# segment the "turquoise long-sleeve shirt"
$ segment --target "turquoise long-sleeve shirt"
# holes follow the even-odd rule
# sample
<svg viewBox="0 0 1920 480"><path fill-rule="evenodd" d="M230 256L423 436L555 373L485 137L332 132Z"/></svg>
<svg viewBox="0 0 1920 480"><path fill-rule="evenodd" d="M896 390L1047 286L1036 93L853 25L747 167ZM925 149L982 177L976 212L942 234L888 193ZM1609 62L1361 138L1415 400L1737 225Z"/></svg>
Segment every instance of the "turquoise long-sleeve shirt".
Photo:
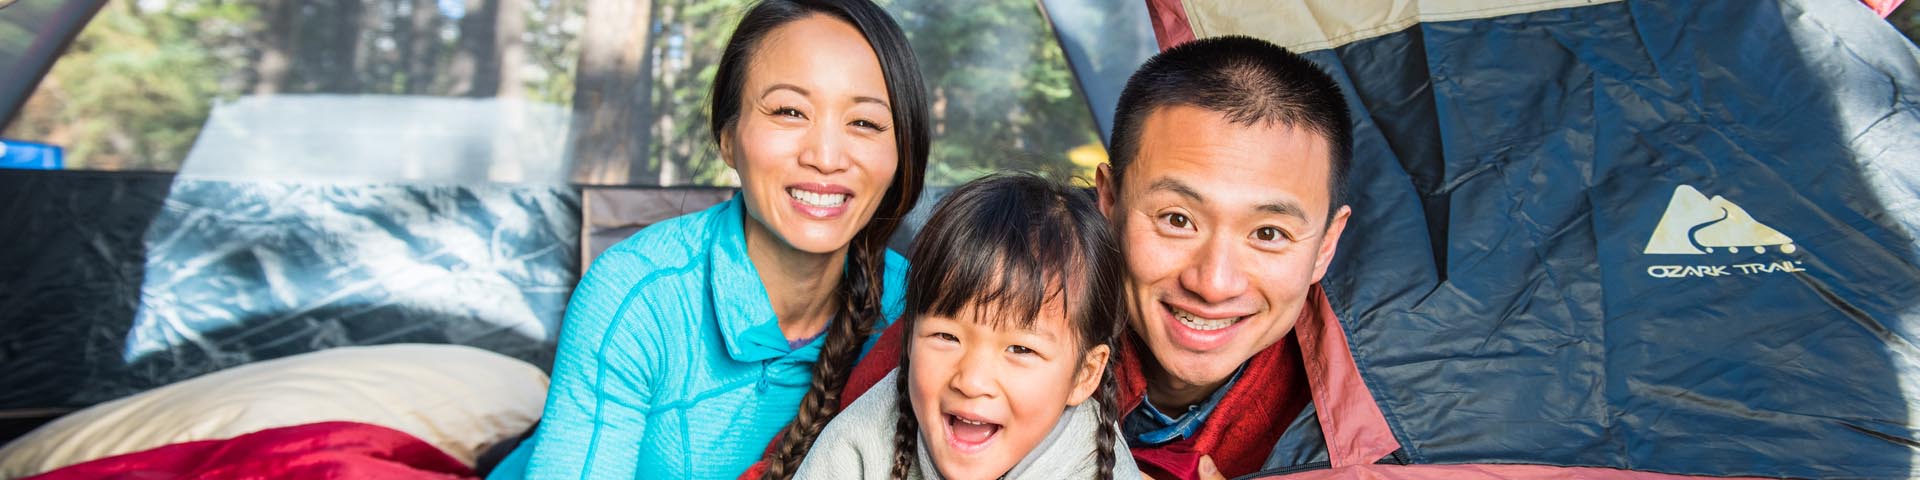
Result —
<svg viewBox="0 0 1920 480"><path fill-rule="evenodd" d="M796 416L799 401L806 392L825 337L792 349L779 328L767 293L745 251L744 208L738 195L709 209L654 224L606 251L592 264L573 294L566 313L545 412L535 436L501 464L489 478L586 479L733 479L761 457L771 439ZM890 324L901 312L906 261L889 251L884 266L883 324Z"/></svg>

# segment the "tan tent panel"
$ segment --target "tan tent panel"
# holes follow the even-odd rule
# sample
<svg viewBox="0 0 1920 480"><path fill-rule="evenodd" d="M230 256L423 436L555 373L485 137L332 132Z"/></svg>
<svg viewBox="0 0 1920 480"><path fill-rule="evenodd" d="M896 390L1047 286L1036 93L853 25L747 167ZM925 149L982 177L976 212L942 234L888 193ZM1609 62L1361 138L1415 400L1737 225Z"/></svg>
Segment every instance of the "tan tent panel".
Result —
<svg viewBox="0 0 1920 480"><path fill-rule="evenodd" d="M1334 48L1356 41L1380 36L1406 29L1422 22L1436 22L1493 17L1571 7L1614 3L1620 0L1552 0L1530 1L1488 0L1182 0L1183 5L1194 34L1200 38L1229 35L1244 35L1262 38L1293 50L1306 51Z"/></svg>

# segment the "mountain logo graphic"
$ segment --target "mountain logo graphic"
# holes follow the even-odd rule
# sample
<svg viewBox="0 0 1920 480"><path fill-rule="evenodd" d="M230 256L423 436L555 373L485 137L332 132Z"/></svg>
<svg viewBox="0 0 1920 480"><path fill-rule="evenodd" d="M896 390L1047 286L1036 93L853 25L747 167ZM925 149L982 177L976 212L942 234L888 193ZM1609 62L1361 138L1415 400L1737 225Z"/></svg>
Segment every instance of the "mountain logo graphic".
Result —
<svg viewBox="0 0 1920 480"><path fill-rule="evenodd" d="M1771 246L1784 253L1794 253L1797 249L1790 237L1756 220L1743 209L1721 196L1709 198L1693 187L1683 184L1676 188L1667 208L1653 232L1644 254L1708 254L1718 252L1737 253L1743 248L1751 248L1754 253L1764 253Z"/></svg>

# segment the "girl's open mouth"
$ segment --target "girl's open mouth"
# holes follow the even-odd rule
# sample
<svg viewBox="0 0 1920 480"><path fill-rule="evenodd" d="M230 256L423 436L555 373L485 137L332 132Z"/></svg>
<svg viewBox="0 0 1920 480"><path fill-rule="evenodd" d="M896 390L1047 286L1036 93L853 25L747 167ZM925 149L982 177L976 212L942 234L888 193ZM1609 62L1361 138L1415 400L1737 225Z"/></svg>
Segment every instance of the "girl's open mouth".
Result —
<svg viewBox="0 0 1920 480"><path fill-rule="evenodd" d="M998 424L969 418L949 413L946 417L948 428L948 443L957 451L964 453L974 453L984 450L993 440L1002 427Z"/></svg>

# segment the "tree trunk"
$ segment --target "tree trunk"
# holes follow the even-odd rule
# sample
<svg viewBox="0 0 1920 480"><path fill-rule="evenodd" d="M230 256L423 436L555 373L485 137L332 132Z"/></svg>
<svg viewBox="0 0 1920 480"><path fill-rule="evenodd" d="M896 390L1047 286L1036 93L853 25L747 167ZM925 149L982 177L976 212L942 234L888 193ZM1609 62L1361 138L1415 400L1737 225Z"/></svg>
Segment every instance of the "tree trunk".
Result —
<svg viewBox="0 0 1920 480"><path fill-rule="evenodd" d="M323 59L318 63L322 82L319 91L331 93L360 93L361 87L360 70L363 60L361 39L365 18L363 0L335 0L326 24L326 47L314 52Z"/></svg>
<svg viewBox="0 0 1920 480"><path fill-rule="evenodd" d="M530 0L496 0L495 21L495 49L496 57L492 63L496 88L488 93L501 98L514 99L524 98L525 87L521 79L521 71L526 63L525 43L523 36L526 30L526 3Z"/></svg>
<svg viewBox="0 0 1920 480"><path fill-rule="evenodd" d="M255 64L251 93L255 95L272 95L285 90L294 54L298 47L298 33L295 27L299 8L298 0L266 0L262 8L265 27L258 33L259 57Z"/></svg>
<svg viewBox="0 0 1920 480"><path fill-rule="evenodd" d="M398 67L404 74L403 93L411 95L427 94L432 87L439 57L440 43L438 36L440 18L436 0L411 0L411 9L408 21L397 26L396 41L402 46Z"/></svg>
<svg viewBox="0 0 1920 480"><path fill-rule="evenodd" d="M573 102L573 116L567 158L574 163L572 178L577 183L612 185L632 184L637 179L652 180L655 176L648 164L649 126L652 117L651 84L653 67L650 56L652 49L651 21L655 5L651 0L588 0Z"/></svg>
<svg viewBox="0 0 1920 480"><path fill-rule="evenodd" d="M467 0L465 15L459 22L459 37L454 55L449 64L448 76L451 82L448 94L456 95L486 97L494 95L498 89L498 68L489 64L497 61L496 50L495 29L498 0Z"/></svg>

